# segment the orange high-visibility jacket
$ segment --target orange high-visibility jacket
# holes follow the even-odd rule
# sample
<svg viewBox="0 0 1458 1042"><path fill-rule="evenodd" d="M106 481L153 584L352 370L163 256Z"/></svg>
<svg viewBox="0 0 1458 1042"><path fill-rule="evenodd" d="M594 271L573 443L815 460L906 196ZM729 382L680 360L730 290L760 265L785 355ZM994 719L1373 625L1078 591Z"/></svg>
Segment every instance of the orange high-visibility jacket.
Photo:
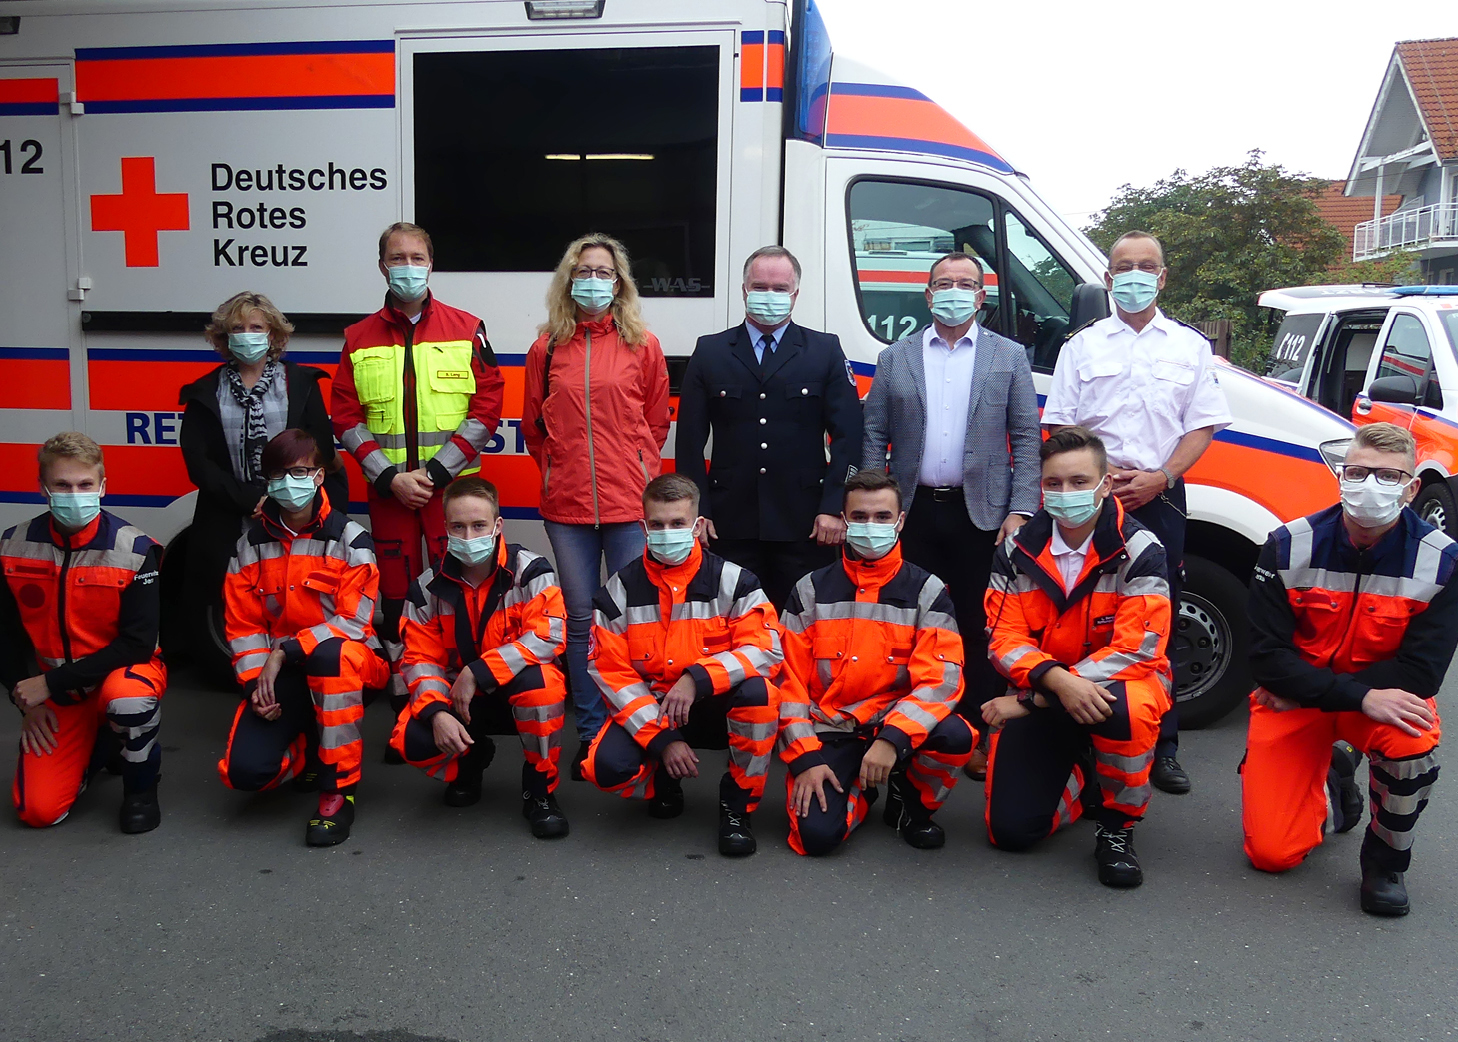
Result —
<svg viewBox="0 0 1458 1042"><path fill-rule="evenodd" d="M902 559L899 541L886 556L874 561L844 556L840 561L803 577L794 587L783 615L786 660L782 678L780 753L794 775L823 762L819 732L873 733L893 743L901 760L918 748L955 706L964 690L964 651L949 595L940 578Z"/></svg>
<svg viewBox="0 0 1458 1042"><path fill-rule="evenodd" d="M373 627L373 615L378 594L378 573L371 536L357 523L333 509L322 492L315 497L315 518L295 536L281 522L277 504L271 499L264 504L263 519L252 521L238 544L223 586L227 634L239 683L246 684L257 677L272 649L283 648L287 663L301 663L321 642L337 637L379 646Z"/></svg>
<svg viewBox="0 0 1458 1042"><path fill-rule="evenodd" d="M470 668L482 693L509 683L528 666L549 667L564 647L566 614L562 595L549 561L519 546L497 540L497 566L489 581L474 589L462 580L460 563L448 554L439 571L430 568L411 585L402 616L403 672L411 692L409 711L413 718L425 720L450 706L450 687L463 669Z"/></svg>
<svg viewBox="0 0 1458 1042"><path fill-rule="evenodd" d="M1249 603L1252 671L1257 682L1279 697L1327 711L1360 711L1363 697L1373 688L1400 688L1428 699L1436 695L1458 645L1458 545L1405 508L1395 526L1370 548L1360 552L1348 538L1339 505L1273 530L1263 548L1252 579Z"/></svg>
<svg viewBox="0 0 1458 1042"><path fill-rule="evenodd" d="M752 676L771 680L783 661L780 626L756 576L737 565L704 551L696 541L687 560L678 566L664 566L647 554L612 576L594 598L594 624L589 670L607 701L613 719L652 755L681 737L662 712L661 699L685 673L693 679L698 698L724 694Z"/></svg>
<svg viewBox="0 0 1458 1042"><path fill-rule="evenodd" d="M1105 499L1080 576L1071 590L1065 591L1051 548L1054 521L1045 511L1038 512L995 552L985 604L989 626L991 659L1015 688L1042 690L1041 678L1056 665L1095 683L1159 678L1167 698L1171 679L1166 649L1171 616L1164 548L1155 536L1125 512L1116 497Z"/></svg>
<svg viewBox="0 0 1458 1042"><path fill-rule="evenodd" d="M146 534L105 510L86 528L69 536L56 529L48 512L5 532L0 544L5 580L0 596L0 681L13 690L16 683L30 674L26 658L31 644L52 699L61 704L75 703L116 669L149 661L157 652L160 600L159 575L160 547Z"/></svg>

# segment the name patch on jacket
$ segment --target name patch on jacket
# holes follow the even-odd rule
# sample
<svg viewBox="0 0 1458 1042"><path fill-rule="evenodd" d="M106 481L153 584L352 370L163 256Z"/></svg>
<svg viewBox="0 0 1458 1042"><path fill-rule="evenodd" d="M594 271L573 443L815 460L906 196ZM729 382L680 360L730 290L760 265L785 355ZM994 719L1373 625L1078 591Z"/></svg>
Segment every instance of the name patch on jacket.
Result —
<svg viewBox="0 0 1458 1042"><path fill-rule="evenodd" d="M435 375L438 379L453 380L465 380L469 379L471 375L469 371L437 371Z"/></svg>
<svg viewBox="0 0 1458 1042"><path fill-rule="evenodd" d="M1092 625L1101 626L1113 625L1116 616L1111 614L1095 618Z"/></svg>

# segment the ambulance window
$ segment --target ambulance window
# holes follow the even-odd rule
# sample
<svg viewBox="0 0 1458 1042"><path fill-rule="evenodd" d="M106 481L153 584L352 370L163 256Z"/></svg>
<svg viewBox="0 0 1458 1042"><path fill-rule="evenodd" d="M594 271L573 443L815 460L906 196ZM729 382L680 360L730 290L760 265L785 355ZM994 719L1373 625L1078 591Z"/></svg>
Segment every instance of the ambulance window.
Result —
<svg viewBox="0 0 1458 1042"><path fill-rule="evenodd" d="M1423 389L1420 405L1441 408L1442 398L1436 372L1432 369L1430 343L1420 318L1409 314L1399 314L1394 317L1385 340L1375 377L1379 379L1395 376L1406 376L1412 379L1415 387Z"/></svg>
<svg viewBox="0 0 1458 1042"><path fill-rule="evenodd" d="M433 234L437 267L443 271L509 272L554 270L567 243L588 231L601 231L619 238L627 246L640 292L648 296L713 296L720 51L716 46L666 48L614 48L574 51L480 51L417 54L414 59L415 216Z"/></svg>
<svg viewBox="0 0 1458 1042"><path fill-rule="evenodd" d="M1316 339L1316 335L1324 319L1324 313L1285 315L1276 333L1271 352L1268 373L1271 378L1295 387L1299 384Z"/></svg>
<svg viewBox="0 0 1458 1042"><path fill-rule="evenodd" d="M1030 364L1051 372L1059 349L1068 335L1074 288L1080 280L1017 215L1010 211L1005 214L1006 241L1008 257L1001 281L1007 297L1007 322L1011 324L1011 336L1030 349Z"/></svg>
<svg viewBox="0 0 1458 1042"><path fill-rule="evenodd" d="M949 252L962 251L978 258L982 264L987 295L978 319L985 324L998 308L999 281L992 258L996 257L995 211L992 201L985 196L951 187L902 182L862 180L851 185L848 202L852 256L863 320L874 335L888 343L901 339L932 321L924 296L930 268L937 258Z"/></svg>

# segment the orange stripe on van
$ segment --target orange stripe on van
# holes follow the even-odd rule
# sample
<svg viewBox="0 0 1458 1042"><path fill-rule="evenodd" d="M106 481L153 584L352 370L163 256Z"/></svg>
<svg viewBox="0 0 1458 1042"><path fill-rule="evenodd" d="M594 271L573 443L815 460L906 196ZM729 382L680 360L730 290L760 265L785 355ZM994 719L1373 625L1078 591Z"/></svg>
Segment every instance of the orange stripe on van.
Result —
<svg viewBox="0 0 1458 1042"><path fill-rule="evenodd" d="M58 80L54 78L24 78L22 79L0 79L0 104L48 103L55 104L59 98Z"/></svg>
<svg viewBox="0 0 1458 1042"><path fill-rule="evenodd" d="M395 55L383 53L347 53L339 54L218 56L77 61L76 70L78 96L84 101L117 101L204 98L235 98L382 95L393 96L395 89Z"/></svg>
<svg viewBox="0 0 1458 1042"><path fill-rule="evenodd" d="M933 102L928 100L836 94L832 96L827 122L827 132L833 134L922 140L966 147L996 155L988 145Z"/></svg>
<svg viewBox="0 0 1458 1042"><path fill-rule="evenodd" d="M743 43L741 47L741 89L763 89L765 83L765 45L761 43Z"/></svg>
<svg viewBox="0 0 1458 1042"><path fill-rule="evenodd" d="M784 84L785 56L785 45L773 42L767 45L767 69L765 79L765 86L771 89L782 88Z"/></svg>
<svg viewBox="0 0 1458 1042"><path fill-rule="evenodd" d="M0 358L0 408L62 410L71 409L69 362L64 360Z"/></svg>
<svg viewBox="0 0 1458 1042"><path fill-rule="evenodd" d="M1288 520L1317 512L1330 506L1336 496L1336 481L1330 469L1324 464L1216 440L1187 474L1189 483L1226 489L1251 499L1281 519ZM1257 483L1250 480L1255 473L1263 478Z"/></svg>

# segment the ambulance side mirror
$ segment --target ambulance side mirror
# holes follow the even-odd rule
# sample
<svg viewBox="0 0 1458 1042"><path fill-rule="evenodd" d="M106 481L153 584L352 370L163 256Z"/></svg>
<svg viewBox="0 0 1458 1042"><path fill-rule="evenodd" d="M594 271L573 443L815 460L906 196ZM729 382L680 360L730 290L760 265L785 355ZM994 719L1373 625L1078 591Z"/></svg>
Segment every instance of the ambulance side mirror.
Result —
<svg viewBox="0 0 1458 1042"><path fill-rule="evenodd" d="M1102 283L1083 283L1074 287L1069 322L1069 331L1076 331L1090 322L1109 317L1110 310L1108 293Z"/></svg>
<svg viewBox="0 0 1458 1042"><path fill-rule="evenodd" d="M1405 405L1416 405L1418 401L1418 382L1411 376L1400 374L1373 380L1366 393L1371 401Z"/></svg>

